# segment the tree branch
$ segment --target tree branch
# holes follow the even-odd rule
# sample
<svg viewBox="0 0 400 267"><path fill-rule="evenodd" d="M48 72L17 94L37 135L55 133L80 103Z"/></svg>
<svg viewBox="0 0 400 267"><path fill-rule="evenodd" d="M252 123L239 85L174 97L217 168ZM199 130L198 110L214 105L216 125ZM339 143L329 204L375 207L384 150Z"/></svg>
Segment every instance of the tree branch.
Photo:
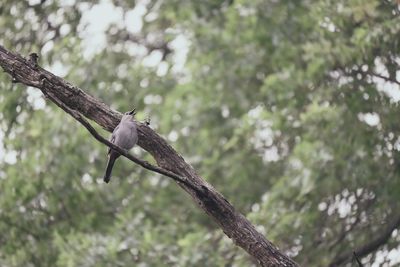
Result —
<svg viewBox="0 0 400 267"><path fill-rule="evenodd" d="M196 186L191 184L190 181L185 178L165 169L155 166L146 161L140 159L130 154L125 150L116 145L108 140L104 138L92 127L90 123L77 112L73 110L54 99L50 96L48 96L52 101L78 121L90 132L95 139L116 151L120 154L128 159L133 162L143 167L144 168L171 178L177 182L185 185L195 191L203 193L203 192L200 188Z"/></svg>
<svg viewBox="0 0 400 267"><path fill-rule="evenodd" d="M354 255L357 255L358 258L361 258L365 256L378 249L382 245L386 243L391 236L392 232L400 226L400 215L396 216L392 222L388 224L386 228L380 233L381 234L365 244L360 246L352 252L348 252L338 256L331 262L330 267L342 266L353 258Z"/></svg>
<svg viewBox="0 0 400 267"><path fill-rule="evenodd" d="M378 73L372 71L368 71L370 72L366 72L371 75L382 79L388 82L396 83L396 84L400 85L400 81L399 81L396 79L382 75Z"/></svg>
<svg viewBox="0 0 400 267"><path fill-rule="evenodd" d="M359 267L363 267L363 265L358 257L359 256L355 253L357 252L353 252L353 255L356 261L359 266Z"/></svg>
<svg viewBox="0 0 400 267"><path fill-rule="evenodd" d="M96 133L93 128L81 115L94 121L105 129L111 132L119 122L121 118L121 114L110 109L107 105L75 86L47 71L40 67L36 67L18 54L10 52L0 45L0 64L5 71L22 84L39 88L45 96L71 115L86 127L96 139L121 153L123 155L136 163L175 179L180 187L184 189L207 215L215 221L227 236L256 259L262 266L299 266L295 262L281 252L269 241L240 213L217 191L201 177L194 170L165 140L145 124L138 123L138 145L151 154L160 168L153 166L134 157L106 140Z"/></svg>

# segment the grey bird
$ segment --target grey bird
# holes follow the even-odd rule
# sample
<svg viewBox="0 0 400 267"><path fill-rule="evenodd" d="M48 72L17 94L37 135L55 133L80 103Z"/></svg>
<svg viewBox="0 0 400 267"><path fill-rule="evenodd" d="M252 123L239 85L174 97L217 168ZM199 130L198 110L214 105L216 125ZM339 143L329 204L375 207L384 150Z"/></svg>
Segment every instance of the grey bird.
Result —
<svg viewBox="0 0 400 267"><path fill-rule="evenodd" d="M137 126L135 120L134 122L135 108L133 110L124 114L120 122L116 127L113 132L111 136L110 141L111 142L125 150L129 150L137 143L138 139ZM120 155L118 152L110 148L109 147L108 154L108 161L106 171L103 179L105 183L108 183L110 180L113 167L116 160Z"/></svg>

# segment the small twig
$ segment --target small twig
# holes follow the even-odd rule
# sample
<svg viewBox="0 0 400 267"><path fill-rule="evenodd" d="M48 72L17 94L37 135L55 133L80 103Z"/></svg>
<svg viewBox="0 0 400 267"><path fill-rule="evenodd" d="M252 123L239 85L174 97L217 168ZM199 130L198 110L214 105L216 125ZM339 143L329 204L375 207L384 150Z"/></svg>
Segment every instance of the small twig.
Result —
<svg viewBox="0 0 400 267"><path fill-rule="evenodd" d="M355 259L359 266L359 267L363 267L363 265L357 255L355 251L353 251L353 254Z"/></svg>
<svg viewBox="0 0 400 267"><path fill-rule="evenodd" d="M150 117L147 117L144 122L147 126L149 126L151 122L151 121Z"/></svg>
<svg viewBox="0 0 400 267"><path fill-rule="evenodd" d="M400 81L399 81L396 79L382 75L378 73L374 72L370 71L372 72L369 72L369 74L375 76L384 80L388 82L396 83L396 84L400 85Z"/></svg>
<svg viewBox="0 0 400 267"><path fill-rule="evenodd" d="M400 215L395 215L395 217L387 224L386 228L382 229L379 235L372 239L368 240L367 243L360 246L356 249L358 257L363 257L374 251L387 242L387 241L391 236L393 231L400 226ZM342 266L345 263L350 262L355 253L348 252L341 255L337 255L334 260L330 263L330 267Z"/></svg>

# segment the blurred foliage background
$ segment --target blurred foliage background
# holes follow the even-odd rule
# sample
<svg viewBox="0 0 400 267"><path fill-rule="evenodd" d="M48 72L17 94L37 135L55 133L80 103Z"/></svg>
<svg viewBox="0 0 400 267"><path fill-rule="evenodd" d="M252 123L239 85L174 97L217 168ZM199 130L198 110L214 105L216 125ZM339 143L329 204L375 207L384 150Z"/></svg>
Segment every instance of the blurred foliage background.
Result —
<svg viewBox="0 0 400 267"><path fill-rule="evenodd" d="M280 0L216 0L202 1L188 0L88 1L60 0L24 1L2 0L0 7L0 41L7 49L26 55L35 50L41 55L41 65L122 112L136 106L140 120L151 117L153 127L170 142L199 173L219 190L273 242L303 266L326 266L339 256L380 236L391 222L400 216L400 128L399 124L400 78L400 10L397 1L379 0ZM122 159L117 162L112 182L108 186L101 181L106 162L106 148L93 139L84 128L55 106L43 98L39 90L12 83L9 75L0 74L0 266L251 266L255 264L244 251L235 247L177 186L168 179L146 171ZM395 229L388 240L362 260L369 266L393 266L400 263L399 233ZM138 147L133 153L149 160L149 156Z"/></svg>

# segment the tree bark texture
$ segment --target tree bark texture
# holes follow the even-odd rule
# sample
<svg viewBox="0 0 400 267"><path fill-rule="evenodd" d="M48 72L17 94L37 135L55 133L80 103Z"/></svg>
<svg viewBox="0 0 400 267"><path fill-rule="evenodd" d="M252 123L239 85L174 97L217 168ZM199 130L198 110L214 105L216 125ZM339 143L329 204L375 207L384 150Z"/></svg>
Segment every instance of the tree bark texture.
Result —
<svg viewBox="0 0 400 267"><path fill-rule="evenodd" d="M258 261L261 266L299 266L295 262L281 252L269 241L240 213L218 192L195 172L192 166L187 163L165 140L148 126L138 122L138 132L139 136L138 145L151 154L159 166L186 178L197 188L203 188L206 194L200 194L183 183L178 183L193 199L204 212L214 220L228 237L232 239L236 245L240 246ZM121 114L112 110L105 103L86 93L81 89L56 76L17 54L9 51L0 45L0 64L4 70L12 76L14 81L40 89L50 100L62 103L71 109L94 121L105 129L111 132L119 122Z"/></svg>

